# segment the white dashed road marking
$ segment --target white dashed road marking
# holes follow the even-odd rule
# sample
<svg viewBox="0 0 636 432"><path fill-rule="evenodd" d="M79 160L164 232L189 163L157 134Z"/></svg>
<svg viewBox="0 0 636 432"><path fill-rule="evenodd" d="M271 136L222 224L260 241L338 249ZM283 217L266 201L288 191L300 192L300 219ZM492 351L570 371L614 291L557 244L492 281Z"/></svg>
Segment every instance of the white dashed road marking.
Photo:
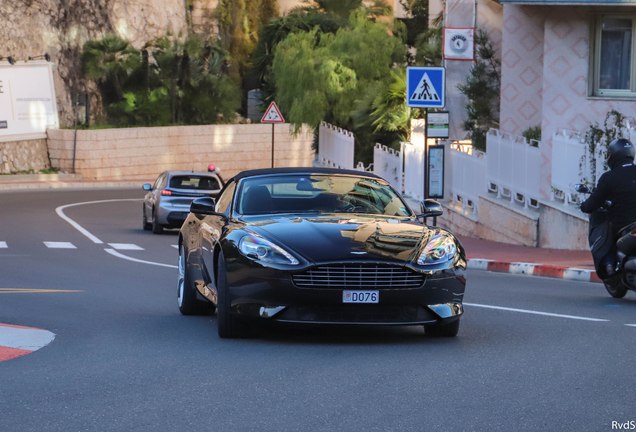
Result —
<svg viewBox="0 0 636 432"><path fill-rule="evenodd" d="M55 242L45 241L44 244L45 244L47 248L56 249L76 249L76 246L69 242Z"/></svg>
<svg viewBox="0 0 636 432"><path fill-rule="evenodd" d="M568 315L559 314L528 310L495 306L488 305L467 303L463 303L463 305L468 306L485 308L492 309L515 312L555 317L571 319L590 321L601 322L609 322L609 320Z"/></svg>
<svg viewBox="0 0 636 432"><path fill-rule="evenodd" d="M7 243L4 241L0 241L0 248L8 248Z"/></svg>
<svg viewBox="0 0 636 432"><path fill-rule="evenodd" d="M145 249L141 247L134 244L113 243L108 243L109 246L116 250L143 250Z"/></svg>

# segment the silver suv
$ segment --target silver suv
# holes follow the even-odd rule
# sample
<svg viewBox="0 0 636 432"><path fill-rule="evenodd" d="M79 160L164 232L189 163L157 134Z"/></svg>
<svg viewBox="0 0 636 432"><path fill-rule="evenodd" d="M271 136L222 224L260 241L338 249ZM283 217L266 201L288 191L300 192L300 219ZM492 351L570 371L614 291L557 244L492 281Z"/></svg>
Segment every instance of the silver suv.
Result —
<svg viewBox="0 0 636 432"><path fill-rule="evenodd" d="M144 196L143 211L143 229L158 234L162 232L164 228L180 228L190 212L190 206L193 200L200 197L211 197L216 198L224 185L223 181L216 173L206 172L180 171L166 171L161 173L153 185L144 184L143 189L149 192Z"/></svg>

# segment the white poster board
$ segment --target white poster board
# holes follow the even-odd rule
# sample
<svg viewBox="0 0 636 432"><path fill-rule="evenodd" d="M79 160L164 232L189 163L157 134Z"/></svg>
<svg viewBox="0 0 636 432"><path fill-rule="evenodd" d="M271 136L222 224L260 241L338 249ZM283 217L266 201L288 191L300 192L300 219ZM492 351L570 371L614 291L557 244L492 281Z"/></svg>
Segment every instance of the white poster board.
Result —
<svg viewBox="0 0 636 432"><path fill-rule="evenodd" d="M46 129L51 128L59 128L59 122L51 63L43 61L31 61L27 62L16 62L14 66L6 62L0 62L0 142L46 138Z"/></svg>

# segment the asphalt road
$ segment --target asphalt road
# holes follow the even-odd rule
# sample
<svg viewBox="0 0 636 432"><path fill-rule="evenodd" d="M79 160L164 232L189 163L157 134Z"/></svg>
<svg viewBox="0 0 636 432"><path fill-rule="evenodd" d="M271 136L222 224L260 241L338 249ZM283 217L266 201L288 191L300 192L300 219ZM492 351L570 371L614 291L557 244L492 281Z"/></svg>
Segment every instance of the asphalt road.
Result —
<svg viewBox="0 0 636 432"><path fill-rule="evenodd" d="M612 421L624 423L636 419L634 379L636 325L636 292L621 300L612 300L601 285L473 271L469 273L465 299L467 307L457 339L427 339L419 327L302 327L266 329L255 339L222 340L216 335L216 316L183 317L176 306L176 269L126 260L105 252L111 242L137 245L145 250L118 250L127 257L169 265L177 265L176 232L156 235L141 230L141 201L120 201L67 207L63 212L104 243L96 244L56 214L57 206L99 200L142 198L142 190L0 192L0 240L8 244L0 250L0 288L75 290L79 292L0 293L0 323L42 328L57 334L53 343L31 354L0 363L0 431L463 431L612 430ZM50 249L42 242L70 242L76 249ZM533 312L571 316L552 316Z"/></svg>

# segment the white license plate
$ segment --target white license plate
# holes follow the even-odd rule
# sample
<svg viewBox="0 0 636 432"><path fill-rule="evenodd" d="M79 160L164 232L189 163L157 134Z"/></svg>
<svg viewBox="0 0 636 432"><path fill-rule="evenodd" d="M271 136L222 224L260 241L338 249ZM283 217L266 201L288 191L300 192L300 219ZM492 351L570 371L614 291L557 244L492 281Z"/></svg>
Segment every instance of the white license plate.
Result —
<svg viewBox="0 0 636 432"><path fill-rule="evenodd" d="M379 291L343 291L343 303L379 303Z"/></svg>

